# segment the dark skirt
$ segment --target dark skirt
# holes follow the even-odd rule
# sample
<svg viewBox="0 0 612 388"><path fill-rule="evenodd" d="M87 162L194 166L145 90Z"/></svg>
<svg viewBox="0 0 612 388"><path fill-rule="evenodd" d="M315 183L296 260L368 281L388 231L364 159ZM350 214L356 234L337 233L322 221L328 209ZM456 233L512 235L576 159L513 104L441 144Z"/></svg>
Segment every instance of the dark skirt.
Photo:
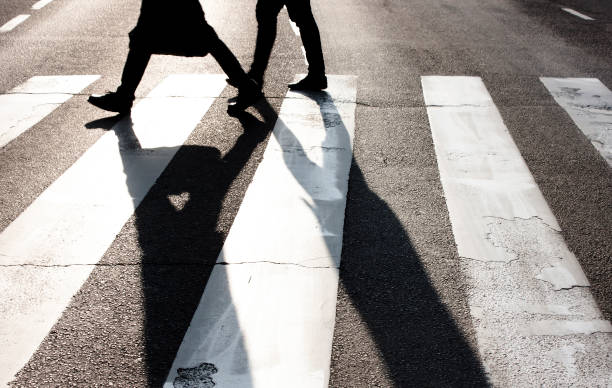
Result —
<svg viewBox="0 0 612 388"><path fill-rule="evenodd" d="M129 33L131 49L142 49L154 54L161 54L183 56L206 56L209 51L209 42L216 38L216 34L212 27L207 23L202 9L198 0L142 0L141 11L136 27Z"/></svg>

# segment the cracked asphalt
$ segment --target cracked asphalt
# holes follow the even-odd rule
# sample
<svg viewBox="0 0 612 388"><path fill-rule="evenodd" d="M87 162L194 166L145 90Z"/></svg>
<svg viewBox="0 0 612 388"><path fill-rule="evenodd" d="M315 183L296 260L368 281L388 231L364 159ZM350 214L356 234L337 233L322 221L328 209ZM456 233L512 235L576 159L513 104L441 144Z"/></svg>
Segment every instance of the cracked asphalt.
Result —
<svg viewBox="0 0 612 388"><path fill-rule="evenodd" d="M478 350L473 319L467 300L473 291L456 248L420 83L424 75L481 76L511 135L561 229L560 235L584 270L596 303L607 321L612 317L612 169L540 82L539 77L593 77L612 89L612 5L597 0L567 0L562 4L547 0L414 0L310 0L321 34L328 74L358 75L356 126L346 210L330 380L330 387L489 386ZM226 87L123 228L31 359L12 381L11 387L145 387L162 385L263 152L276 114L252 112L245 122L226 116L227 100L236 90ZM31 17L12 32L0 35L0 93L5 93L35 75L96 74L103 76L0 151L0 231L4 230L53 182L118 121L85 102L88 95L116 88L128 46L127 34L137 21L139 0L56 0L37 12L30 9L32 0L4 0L0 6L0 26L18 14L31 13ZM256 31L255 0L202 1L207 19L245 67L250 64ZM278 112L293 74L306 72L300 45L283 10L279 18L277 40L266 76L265 97L274 112ZM136 95L142 98L169 73L222 73L212 58L153 57ZM610 366L609 360L592 360L585 354L576 369L578 375ZM223 158L245 132L252 134L239 157L229 160ZM596 18L590 23L560 10L563 5ZM607 333L591 332L594 347ZM44 271L45 266L27 266L29 271Z"/></svg>

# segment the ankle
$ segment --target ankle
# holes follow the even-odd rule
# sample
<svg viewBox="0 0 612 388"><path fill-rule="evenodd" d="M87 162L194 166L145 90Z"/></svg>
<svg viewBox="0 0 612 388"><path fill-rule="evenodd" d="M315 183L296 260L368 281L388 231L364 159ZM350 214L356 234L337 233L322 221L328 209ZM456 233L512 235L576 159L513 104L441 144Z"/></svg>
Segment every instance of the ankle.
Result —
<svg viewBox="0 0 612 388"><path fill-rule="evenodd" d="M309 72L306 76L305 78L320 80L323 80L327 78L325 73L317 72Z"/></svg>
<svg viewBox="0 0 612 388"><path fill-rule="evenodd" d="M135 101L135 95L134 91L126 89L125 87L119 86L115 92L114 92L119 98L131 101Z"/></svg>

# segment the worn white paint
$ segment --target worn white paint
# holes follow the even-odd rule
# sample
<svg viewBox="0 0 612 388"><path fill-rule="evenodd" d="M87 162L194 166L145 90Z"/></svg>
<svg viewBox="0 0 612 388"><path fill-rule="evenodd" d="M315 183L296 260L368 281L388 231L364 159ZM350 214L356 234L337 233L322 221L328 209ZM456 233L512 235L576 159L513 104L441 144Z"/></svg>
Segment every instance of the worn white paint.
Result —
<svg viewBox="0 0 612 388"><path fill-rule="evenodd" d="M288 263L311 267L339 266L348 169L352 156L352 142L354 130L355 90L352 78L334 77L328 93L310 93L316 100L295 92L288 92L263 159L246 194L218 260L225 263L262 262ZM261 222L271 219L275 222Z"/></svg>
<svg viewBox="0 0 612 388"><path fill-rule="evenodd" d="M35 10L39 10L53 1L54 0L41 0L33 4L31 8Z"/></svg>
<svg viewBox="0 0 612 388"><path fill-rule="evenodd" d="M428 76L421 79L442 183L459 256L470 286L468 303L473 317L480 354L493 384L500 386L607 385L612 373L605 361L612 350L612 327L604 321L588 289L588 282L575 257L567 247L560 233L559 225L544 199L503 122L502 118L480 78ZM575 376L575 365L558 361L559 350L569 345L589 352L588 376Z"/></svg>
<svg viewBox="0 0 612 388"><path fill-rule="evenodd" d="M578 17L584 20L591 21L596 20L588 16L573 9L569 8L562 8L562 10L573 15Z"/></svg>
<svg viewBox="0 0 612 388"><path fill-rule="evenodd" d="M503 246L482 241L482 237L487 235L490 223L497 217L510 220L517 218L527 219L536 216L541 216L541 220L555 230L561 230L510 137L498 111L479 78L465 77L422 77L423 90L436 149L440 155L438 162L446 192L452 189L453 194L446 197L453 222L459 255L477 260L507 262L515 259ZM463 206L464 198L469 196L474 201L468 206Z"/></svg>
<svg viewBox="0 0 612 388"><path fill-rule="evenodd" d="M352 157L356 90L354 76L328 76L329 86L326 92L302 94L290 91L283 102L274 130L261 162L247 191L194 317L181 345L164 387L172 387L175 379L180 379L179 368L194 368L205 363L214 364L217 371L212 377L217 386L244 387L326 387L328 383L343 225L349 169Z"/></svg>
<svg viewBox="0 0 612 388"><path fill-rule="evenodd" d="M79 92L98 79L99 75L68 75L64 76L36 76L31 78L23 84L0 96L0 147L4 146L37 123L74 95Z"/></svg>
<svg viewBox="0 0 612 388"><path fill-rule="evenodd" d="M591 78L550 78L542 77L540 79L559 105L564 108L578 127L612 168L612 91L597 79Z"/></svg>
<svg viewBox="0 0 612 388"><path fill-rule="evenodd" d="M15 17L0 27L0 33L5 33L10 31L17 27L19 25L30 17L31 16L27 14L23 14Z"/></svg>
<svg viewBox="0 0 612 388"><path fill-rule="evenodd" d="M578 372L576 364L577 359L576 355L580 353L580 354L584 354L584 346L575 346L569 345L548 352L547 355L555 361L561 364L565 367L568 372L569 376L575 376Z"/></svg>
<svg viewBox="0 0 612 388"><path fill-rule="evenodd" d="M0 301L0 385L6 384L27 361L67 306L71 298L79 289L129 217L225 86L224 75L175 75L167 78L133 109L131 117L122 119L46 190L12 223L0 235L0 289L4 296Z"/></svg>

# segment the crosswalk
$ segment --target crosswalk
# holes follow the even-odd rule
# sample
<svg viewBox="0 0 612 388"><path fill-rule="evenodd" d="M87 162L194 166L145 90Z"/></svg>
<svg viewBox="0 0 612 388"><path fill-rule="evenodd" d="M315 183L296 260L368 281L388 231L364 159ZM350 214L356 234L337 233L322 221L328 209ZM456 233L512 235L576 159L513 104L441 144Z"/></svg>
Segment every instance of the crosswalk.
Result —
<svg viewBox="0 0 612 388"><path fill-rule="evenodd" d="M33 77L23 84L0 96L0 147L4 146L37 123L70 98L98 79L98 75L70 75L68 76L39 76Z"/></svg>
<svg viewBox="0 0 612 388"><path fill-rule="evenodd" d="M26 362L91 272L126 221L196 125L226 84L222 76L184 76L176 75L166 79L133 110L132 115L117 123L113 131L106 134L44 192L14 221L0 234L0 251L3 266L8 266L12 271L1 274L4 285L13 285L7 289L10 302L23 307L16 314L4 315L2 325L12 329L2 333L1 343L5 345L0 364L14 366L5 373L13 373ZM124 142L120 136L134 132L139 144ZM43 295L38 294L41 289L47 290ZM25 289L18 284L30 284ZM36 324L22 325L22 321Z"/></svg>
<svg viewBox="0 0 612 388"><path fill-rule="evenodd" d="M475 323L480 352L494 385L529 386L530 376L515 372L514 360L520 360L529 365L543 365L550 370L558 369L553 360L541 361L542 357L556 340L551 338L565 333L586 334L599 331L610 332L612 328L609 322L603 320L593 297L574 287L588 287L588 281L575 257L559 234L561 229L521 156L482 81L476 77L423 77L423 88L441 177L457 247L463 269L475 291L469 297L468 303ZM603 360L609 350L592 337L575 337L569 346L574 351L580 350ZM572 385L575 375L561 373L541 376L538 383L545 386ZM603 364L601 381L605 381L608 372ZM561 295L558 290L569 290ZM496 351L505 348L507 352Z"/></svg>
<svg viewBox="0 0 612 388"><path fill-rule="evenodd" d="M329 380L329 374L343 224L349 168L351 164L356 92L355 77L331 77L326 93L304 94L289 91L282 106L270 141L226 240L217 262L225 264L214 268L207 287L164 386L171 388L179 377L178 371L204 363L213 364L217 370L215 381L221 386L272 386L323 387ZM274 317L274 325L268 320L261 317ZM283 188L270 192L271 187Z"/></svg>
<svg viewBox="0 0 612 388"><path fill-rule="evenodd" d="M264 156L246 193L163 387L193 386L318 387L328 385L346 199L356 121L358 78L351 76L329 76L329 89L323 93L286 93ZM461 266L474 290L468 300L481 356L491 382L500 385L523 386L534 380L546 385L579 381L587 385L605 385L611 376L605 360L612 347L612 325L602 317L587 288L587 278L560 235L561 230L507 130L481 78L424 76L422 82L424 99ZM32 356L135 209L225 87L223 75L188 74L169 76L135 106L130 117L123 118L70 167L0 234L0 348L0 385L8 384ZM4 147L98 79L97 75L36 77L0 96L0 147ZM544 78L540 80L607 162L612 165L610 143L612 93L599 80ZM589 353L603 365L588 376L577 376L576 353Z"/></svg>
<svg viewBox="0 0 612 388"><path fill-rule="evenodd" d="M558 103L565 109L572 119L611 167L612 165L612 128L611 124L612 110L612 92L597 79L567 78L563 79L542 77L541 80Z"/></svg>
<svg viewBox="0 0 612 388"><path fill-rule="evenodd" d="M7 33L13 30L26 20L30 18L31 14L21 14L16 16L1 26L0 27L0 34ZM31 6L31 10L37 11L40 10L53 1L54 0L39 0Z"/></svg>

